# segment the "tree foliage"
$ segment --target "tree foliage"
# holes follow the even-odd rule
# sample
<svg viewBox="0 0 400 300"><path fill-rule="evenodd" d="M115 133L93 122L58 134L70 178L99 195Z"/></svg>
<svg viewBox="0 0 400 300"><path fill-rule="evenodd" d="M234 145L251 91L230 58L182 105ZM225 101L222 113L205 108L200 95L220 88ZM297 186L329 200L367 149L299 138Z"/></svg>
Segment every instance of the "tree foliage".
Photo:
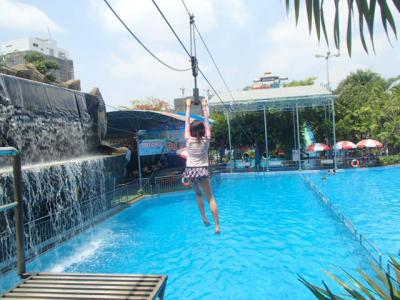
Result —
<svg viewBox="0 0 400 300"><path fill-rule="evenodd" d="M392 2L392 6L396 11L393 13L400 13L400 0L347 0L347 11L346 42L349 55L351 56L352 46L353 22L354 17L358 15L358 28L364 50L368 53L368 47L365 38L367 30L374 50L374 29L376 12L379 8L381 22L388 37L390 30L397 37L397 31L395 18L388 2ZM332 31L326 26L324 10L324 0L305 0L309 32L314 27L319 41L322 33L327 44L329 46L328 32ZM332 29L335 47L340 50L341 40L341 33L339 17L340 13L340 0L333 0L335 7L333 28ZM289 11L292 3L295 11L296 25L299 18L300 4L300 0L285 0L286 10ZM357 10L357 14L353 13Z"/></svg>
<svg viewBox="0 0 400 300"><path fill-rule="evenodd" d="M123 108L129 109L140 110L144 110L163 111L167 111L165 112L172 111L171 105L167 102L167 101L152 97L149 97L144 100L134 100L130 101L130 105L128 106L123 106Z"/></svg>
<svg viewBox="0 0 400 300"><path fill-rule="evenodd" d="M34 65L37 70L41 73L46 76L46 77L49 81L54 82L56 79L52 72L55 70L59 69L59 66L57 62L53 60L47 59L42 53L35 51L34 51L25 55L25 61Z"/></svg>
<svg viewBox="0 0 400 300"><path fill-rule="evenodd" d="M284 87L290 87L303 86L314 85L315 83L316 77L312 76L313 77L308 77L307 79L303 80L294 80L290 82L286 83L283 84Z"/></svg>
<svg viewBox="0 0 400 300"><path fill-rule="evenodd" d="M396 87L389 91L387 90L388 82L378 74L371 71L365 71L359 70L349 75L345 80L343 80L339 85L335 92L338 97L336 101L337 131L337 135L339 139L346 139L356 141L367 138L374 138L379 140L389 147L390 150L396 152L400 150L400 88Z"/></svg>

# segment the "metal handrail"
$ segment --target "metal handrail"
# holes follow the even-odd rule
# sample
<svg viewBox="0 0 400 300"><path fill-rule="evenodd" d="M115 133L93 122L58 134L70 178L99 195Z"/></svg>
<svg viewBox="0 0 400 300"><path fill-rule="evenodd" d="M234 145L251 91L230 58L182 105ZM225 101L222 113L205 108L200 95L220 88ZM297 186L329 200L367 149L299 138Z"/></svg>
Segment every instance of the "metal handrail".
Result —
<svg viewBox="0 0 400 300"><path fill-rule="evenodd" d="M302 175L303 179L308 183L311 188L320 198L331 210L341 221L345 226L345 227L351 231L354 236L360 243L368 253L378 264L381 269L384 269L382 258L382 252L367 238L360 232L350 219L345 216L329 199L316 185L311 179L304 175ZM376 253L378 259L372 254L365 244L368 244Z"/></svg>
<svg viewBox="0 0 400 300"><path fill-rule="evenodd" d="M16 148L10 147L0 147L0 156L7 156L13 158L13 166L14 188L14 192L15 202L5 205L1 207L3 211L6 210L15 209L15 213L14 215L15 221L16 236L17 250L17 271L18 275L22 277L22 276L26 271L25 261L24 242L23 208L22 185L22 180L21 161L20 152Z"/></svg>

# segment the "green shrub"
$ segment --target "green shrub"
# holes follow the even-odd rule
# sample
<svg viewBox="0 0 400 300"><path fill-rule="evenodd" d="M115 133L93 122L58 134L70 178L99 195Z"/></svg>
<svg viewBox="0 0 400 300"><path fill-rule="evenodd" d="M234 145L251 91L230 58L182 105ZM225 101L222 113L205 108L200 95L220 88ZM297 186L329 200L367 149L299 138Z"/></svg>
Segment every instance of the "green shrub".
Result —
<svg viewBox="0 0 400 300"><path fill-rule="evenodd" d="M394 155L379 157L378 160L378 164L383 165L389 165L396 164L400 164L400 154L396 154L398 155Z"/></svg>

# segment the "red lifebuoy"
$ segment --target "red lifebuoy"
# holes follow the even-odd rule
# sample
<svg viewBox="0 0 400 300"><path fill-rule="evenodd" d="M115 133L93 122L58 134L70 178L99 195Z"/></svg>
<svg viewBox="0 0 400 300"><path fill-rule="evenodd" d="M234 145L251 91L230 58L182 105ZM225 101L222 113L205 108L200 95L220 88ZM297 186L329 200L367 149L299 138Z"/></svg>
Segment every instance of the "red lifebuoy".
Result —
<svg viewBox="0 0 400 300"><path fill-rule="evenodd" d="M351 166L354 168L358 168L360 165L360 161L357 159L353 159L351 162Z"/></svg>
<svg viewBox="0 0 400 300"><path fill-rule="evenodd" d="M188 178L183 177L182 180L182 184L187 187L188 186L190 186L190 182Z"/></svg>

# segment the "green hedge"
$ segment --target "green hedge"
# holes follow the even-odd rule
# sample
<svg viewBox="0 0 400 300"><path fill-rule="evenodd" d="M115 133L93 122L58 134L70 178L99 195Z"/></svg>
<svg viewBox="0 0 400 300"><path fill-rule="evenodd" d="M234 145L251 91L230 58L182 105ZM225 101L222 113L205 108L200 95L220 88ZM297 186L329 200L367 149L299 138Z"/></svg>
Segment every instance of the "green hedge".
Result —
<svg viewBox="0 0 400 300"><path fill-rule="evenodd" d="M395 155L385 156L379 157L378 162L381 165L385 165L400 164L400 154Z"/></svg>

